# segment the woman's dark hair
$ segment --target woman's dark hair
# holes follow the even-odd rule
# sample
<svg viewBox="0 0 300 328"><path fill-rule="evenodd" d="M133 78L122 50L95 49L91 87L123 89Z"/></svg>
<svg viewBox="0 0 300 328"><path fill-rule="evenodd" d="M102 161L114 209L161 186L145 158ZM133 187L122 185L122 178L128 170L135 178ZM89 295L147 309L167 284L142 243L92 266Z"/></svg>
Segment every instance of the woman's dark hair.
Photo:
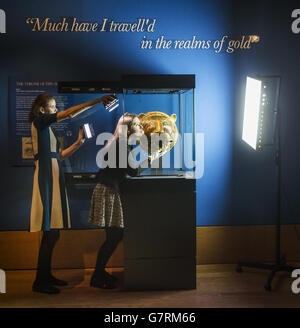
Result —
<svg viewBox="0 0 300 328"><path fill-rule="evenodd" d="M33 122L35 118L39 115L40 115L40 107L43 107L45 110L47 105L50 100L54 99L55 98L51 95L47 94L42 94L38 95L32 104L31 110L29 114L29 121L32 122Z"/></svg>

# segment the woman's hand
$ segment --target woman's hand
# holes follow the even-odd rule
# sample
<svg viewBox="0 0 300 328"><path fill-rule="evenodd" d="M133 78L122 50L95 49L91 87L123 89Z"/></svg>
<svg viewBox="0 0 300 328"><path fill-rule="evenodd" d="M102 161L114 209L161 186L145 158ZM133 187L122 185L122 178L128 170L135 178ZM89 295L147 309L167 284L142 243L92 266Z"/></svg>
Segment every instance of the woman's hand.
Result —
<svg viewBox="0 0 300 328"><path fill-rule="evenodd" d="M102 102L104 106L106 106L110 103L116 99L117 98L113 95L106 95L102 96L100 99L99 97L100 102Z"/></svg>
<svg viewBox="0 0 300 328"><path fill-rule="evenodd" d="M75 151L79 149L80 147L85 141L83 129L83 127L82 126L79 130L77 141L75 142L69 147L68 148L61 151L60 152L60 159L63 160L67 158L72 155Z"/></svg>
<svg viewBox="0 0 300 328"><path fill-rule="evenodd" d="M82 145L85 141L83 129L83 127L80 127L78 135L78 137L77 141L78 145Z"/></svg>

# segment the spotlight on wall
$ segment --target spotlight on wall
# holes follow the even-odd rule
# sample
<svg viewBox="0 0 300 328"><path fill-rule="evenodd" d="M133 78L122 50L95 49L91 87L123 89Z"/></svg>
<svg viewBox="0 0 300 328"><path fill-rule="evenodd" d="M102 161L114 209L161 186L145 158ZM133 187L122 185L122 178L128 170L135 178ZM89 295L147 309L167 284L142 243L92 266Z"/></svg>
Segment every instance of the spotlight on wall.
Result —
<svg viewBox="0 0 300 328"><path fill-rule="evenodd" d="M247 76L244 110L244 114L242 139L254 149L257 150L262 150L265 146L274 144L275 140L275 133L278 102L279 84L279 79L272 77L263 77L256 79Z"/></svg>
<svg viewBox="0 0 300 328"><path fill-rule="evenodd" d="M252 43L258 43L260 40L260 36L256 35L250 35L250 39Z"/></svg>

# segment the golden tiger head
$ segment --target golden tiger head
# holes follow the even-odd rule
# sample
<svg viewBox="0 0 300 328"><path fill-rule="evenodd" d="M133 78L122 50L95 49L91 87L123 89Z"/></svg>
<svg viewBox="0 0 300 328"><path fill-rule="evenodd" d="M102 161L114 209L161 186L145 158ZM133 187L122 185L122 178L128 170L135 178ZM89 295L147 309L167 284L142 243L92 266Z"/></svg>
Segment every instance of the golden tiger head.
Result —
<svg viewBox="0 0 300 328"><path fill-rule="evenodd" d="M178 130L176 125L176 121L177 117L175 113L170 116L162 112L154 111L145 114L141 113L138 117L143 127L145 135L147 136L148 144L146 145L141 142L141 147L146 151L151 154L153 153L153 149L157 149L157 157L163 156L164 154L172 149L176 143L178 138ZM156 134L160 141L156 138L151 138ZM158 142L158 145L152 145L153 141L154 143Z"/></svg>

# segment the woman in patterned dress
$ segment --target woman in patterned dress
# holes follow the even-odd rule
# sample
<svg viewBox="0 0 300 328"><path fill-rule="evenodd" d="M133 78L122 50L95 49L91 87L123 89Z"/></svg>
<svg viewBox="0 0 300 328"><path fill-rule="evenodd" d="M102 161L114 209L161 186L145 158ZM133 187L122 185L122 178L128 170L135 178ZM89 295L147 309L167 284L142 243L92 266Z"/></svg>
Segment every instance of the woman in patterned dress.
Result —
<svg viewBox="0 0 300 328"><path fill-rule="evenodd" d="M109 155L114 156L115 162L115 169L109 166L99 170L97 177L97 184L94 189L92 197L89 218L89 222L98 226L106 229L106 239L100 248L98 252L95 270L92 276L90 283L91 287L96 287L108 289L115 288L116 278L105 271L106 264L123 237L124 224L123 217L123 212L121 199L120 186L126 175L135 176L141 168L132 168L133 163L129 161L134 159L129 157L132 149L128 144L127 137L133 134L138 142L144 133L143 128L137 116L138 115L126 113L121 117L119 121L113 137L107 144L104 149L103 154L106 154L104 158L106 161ZM126 156L125 164L127 160L127 168L119 168L119 148L124 146L121 156ZM125 131L125 138L122 140L124 136L121 130ZM148 157L148 162L151 163L151 157Z"/></svg>
<svg viewBox="0 0 300 328"><path fill-rule="evenodd" d="M53 286L61 286L67 285L67 283L54 277L51 273L51 259L53 250L56 243L59 238L59 229L70 228L70 220L68 202L67 196L65 188L64 177L61 166L61 161L73 154L84 142L83 131L80 129L77 141L68 148L63 150L59 148L59 143L51 126L53 123L62 121L66 119L72 118L102 101L105 105L114 99L112 96L105 96L70 108L59 113L56 107L56 102L53 96L45 94L41 94L34 100L29 116L29 120L31 123L31 132L35 165L30 222L30 232L43 231L43 237L40 246L36 278L33 284L32 291L53 294L57 294L60 290Z"/></svg>

